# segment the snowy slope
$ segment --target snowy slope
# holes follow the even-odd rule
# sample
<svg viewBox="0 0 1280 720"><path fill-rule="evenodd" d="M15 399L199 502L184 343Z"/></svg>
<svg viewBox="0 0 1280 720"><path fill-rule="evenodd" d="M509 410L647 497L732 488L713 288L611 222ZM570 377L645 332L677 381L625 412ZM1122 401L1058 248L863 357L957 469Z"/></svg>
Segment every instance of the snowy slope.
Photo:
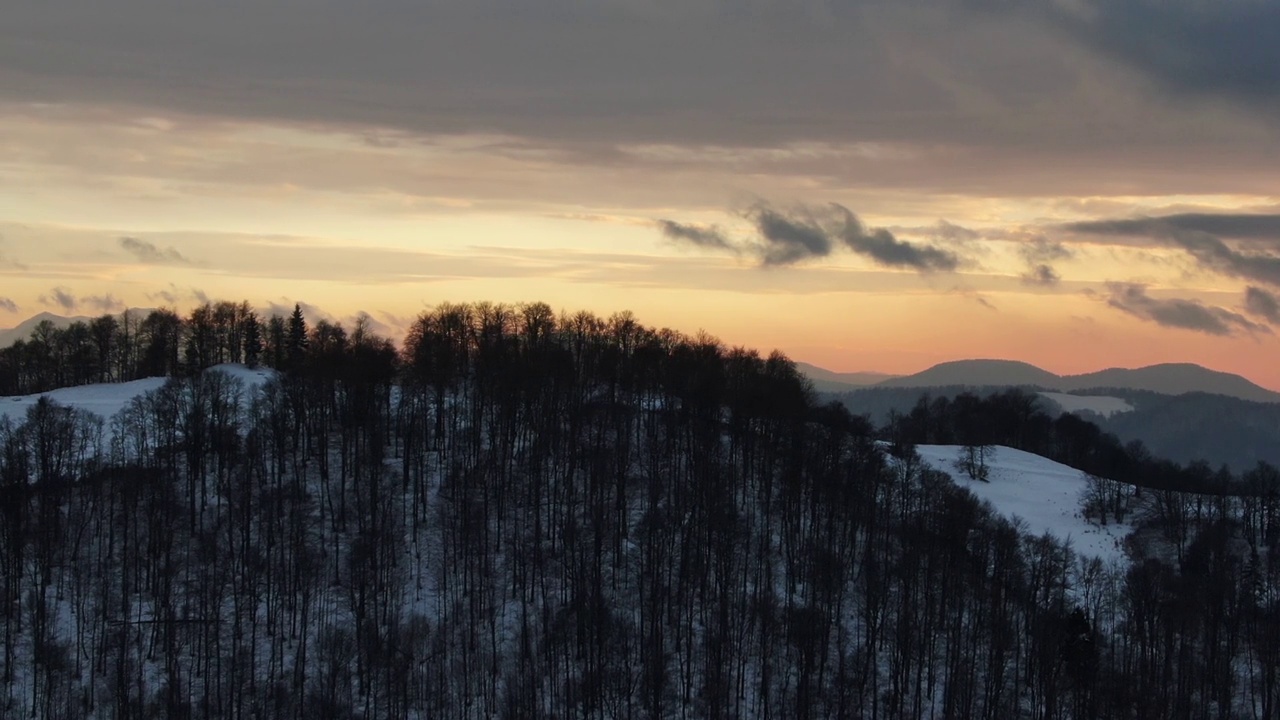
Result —
<svg viewBox="0 0 1280 720"><path fill-rule="evenodd" d="M988 501L1003 515L1022 518L1031 533L1037 535L1048 533L1063 540L1069 540L1073 549L1081 555L1098 557L1105 563L1125 561L1120 540L1132 530L1128 525L1114 523L1100 526L1083 519L1080 497L1087 486L1083 472L1034 454L998 445L988 460L990 482L973 481L954 468L962 446L948 445L919 445L917 449L923 461L933 468L950 474L955 482L967 488L980 499Z"/></svg>
<svg viewBox="0 0 1280 720"><path fill-rule="evenodd" d="M92 412L108 420L126 406L133 398L160 387L164 384L165 378L154 377L121 383L97 384L57 389L46 393L20 396L0 397L0 415L7 415L16 423L23 419L28 408L34 405L41 396L46 396L61 405L69 406Z"/></svg>
<svg viewBox="0 0 1280 720"><path fill-rule="evenodd" d="M62 405L74 407L94 413L108 420L120 411L134 398L161 387L167 379L160 377L153 377L128 382L97 384L62 388L39 394L0 397L0 415L9 416L15 423L23 420L28 409L43 395ZM222 364L210 368L206 371L220 371L242 380L247 388L259 387L275 372L267 369L252 369L239 364Z"/></svg>
<svg viewBox="0 0 1280 720"><path fill-rule="evenodd" d="M1106 417L1116 413L1128 412L1134 409L1129 403L1120 398L1105 396L1095 396L1075 395L1066 393L1041 391L1039 394L1055 402L1066 412L1092 411Z"/></svg>

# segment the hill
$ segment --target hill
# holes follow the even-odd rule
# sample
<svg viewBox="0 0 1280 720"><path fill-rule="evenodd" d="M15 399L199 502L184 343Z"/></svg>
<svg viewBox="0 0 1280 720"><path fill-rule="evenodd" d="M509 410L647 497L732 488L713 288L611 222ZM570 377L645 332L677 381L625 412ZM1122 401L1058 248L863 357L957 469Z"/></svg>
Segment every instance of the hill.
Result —
<svg viewBox="0 0 1280 720"><path fill-rule="evenodd" d="M892 374L877 372L835 372L805 362L795 362L796 368L812 382L816 390L823 392L842 392L854 389L874 385L898 377Z"/></svg>
<svg viewBox="0 0 1280 720"><path fill-rule="evenodd" d="M1082 518L1081 498L1087 490L1088 480L1081 471L1035 454L1003 446L995 446L987 463L989 474L987 482L971 480L955 469L955 462L963 447L955 445L921 445L916 448L923 461L935 469L950 475L957 484L967 489L980 499L991 503L997 512L1009 518L1021 518L1030 533L1037 536L1047 533L1070 543L1076 552L1089 557L1097 557L1107 563L1125 561L1121 543L1132 527L1118 523L1100 526Z"/></svg>
<svg viewBox="0 0 1280 720"><path fill-rule="evenodd" d="M28 338L33 330L42 322L47 320L53 323L55 327L64 328L78 321L88 322L93 318L86 316L62 316L46 311L33 316L11 328L5 329L0 329L0 347L7 347L19 340L24 340Z"/></svg>
<svg viewBox="0 0 1280 720"><path fill-rule="evenodd" d="M1065 390L1081 390L1091 388L1118 388L1147 391L1171 395L1196 392L1228 396L1258 402L1280 402L1280 394L1262 387L1238 375L1212 370L1195 364L1185 363L1167 363L1134 369L1112 368L1092 373L1061 377L1059 388Z"/></svg>
<svg viewBox="0 0 1280 720"><path fill-rule="evenodd" d="M878 383L876 387L926 387L949 386L1036 386L1057 389L1060 377L1028 363L1017 361L989 359L974 359L939 363L919 373L891 379Z"/></svg>
<svg viewBox="0 0 1280 720"><path fill-rule="evenodd" d="M873 386L887 388L909 388L955 386L983 387L988 386L1028 386L1046 390L1073 392L1095 389L1115 389L1147 391L1173 395L1196 392L1221 395L1257 402L1280 402L1280 394L1262 387L1238 375L1212 370L1192 363L1167 363L1133 369L1113 368L1085 374L1061 376L1025 362L1004 360L979 359L946 362L935 365L919 373L885 380Z"/></svg>

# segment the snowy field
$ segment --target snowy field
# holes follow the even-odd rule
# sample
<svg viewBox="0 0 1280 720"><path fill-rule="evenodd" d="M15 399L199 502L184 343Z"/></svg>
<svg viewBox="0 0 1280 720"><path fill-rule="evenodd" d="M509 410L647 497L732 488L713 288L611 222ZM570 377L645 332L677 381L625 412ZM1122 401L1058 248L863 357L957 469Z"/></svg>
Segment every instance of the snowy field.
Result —
<svg viewBox="0 0 1280 720"><path fill-rule="evenodd" d="M989 501L1001 515L1022 518L1031 534L1038 535L1048 533L1060 539L1070 541L1072 548L1081 555L1097 557L1105 563L1126 561L1122 548L1122 540L1132 529L1129 525L1116 523L1100 526L1085 519L1081 512L1081 496L1087 485L1083 472L1034 454L1002 446L996 446L987 461L990 482L972 481L954 467L962 448L955 445L919 445L917 449L923 461L933 468L950 474L955 482L967 488L980 499Z"/></svg>
<svg viewBox="0 0 1280 720"><path fill-rule="evenodd" d="M1066 393L1041 391L1039 394L1057 403L1065 412L1091 411L1108 418L1113 414L1127 412L1135 409L1123 399L1109 396L1095 396L1075 395Z"/></svg>
<svg viewBox="0 0 1280 720"><path fill-rule="evenodd" d="M9 416L13 422L19 422L24 418L28 408L34 405L41 396L46 396L58 404L91 412L108 421L134 398L161 387L166 378L154 377L120 383L95 384L62 388L39 394L0 397L0 415ZM259 386L272 376L273 371L266 369L251 369L239 364L222 364L210 368L205 372L220 371L242 380L247 389Z"/></svg>

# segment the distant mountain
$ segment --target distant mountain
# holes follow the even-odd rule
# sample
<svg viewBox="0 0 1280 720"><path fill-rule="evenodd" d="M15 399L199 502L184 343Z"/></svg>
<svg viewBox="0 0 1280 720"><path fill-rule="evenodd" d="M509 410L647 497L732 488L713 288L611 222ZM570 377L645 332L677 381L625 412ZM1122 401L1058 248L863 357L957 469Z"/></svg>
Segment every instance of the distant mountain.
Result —
<svg viewBox="0 0 1280 720"><path fill-rule="evenodd" d="M1114 368L1080 375L1060 376L1027 363L1017 361L984 359L943 362L917 374L894 378L878 383L874 387L893 388L915 388L949 386L1032 386L1045 389L1070 392L1091 389L1141 390L1171 395L1190 393L1204 393L1222 395L1257 402L1280 402L1280 393L1263 388L1240 376L1212 370L1191 363L1161 364L1135 369Z"/></svg>
<svg viewBox="0 0 1280 720"><path fill-rule="evenodd" d="M919 373L890 379L876 384L877 387L907 388L949 386L1020 386L1027 385L1058 389L1060 377L1028 363L1017 361L984 359L945 362L935 365Z"/></svg>
<svg viewBox="0 0 1280 720"><path fill-rule="evenodd" d="M24 340L29 338L32 331L42 322L49 319L56 327L61 328L67 327L77 321L89 322L93 318L86 316L62 316L49 312L42 312L8 329L0 329L0 347L8 347L18 340Z"/></svg>
<svg viewBox="0 0 1280 720"><path fill-rule="evenodd" d="M835 372L805 362L795 362L796 367L813 383L816 390L823 392L842 392L854 389L873 385L897 377L891 374L876 372Z"/></svg>
<svg viewBox="0 0 1280 720"><path fill-rule="evenodd" d="M23 321L16 326L6 329L0 329L0 348L8 347L18 340L26 340L30 338L31 333L42 321L49 320L58 328L64 328L78 321L87 323L100 316L63 316L45 311ZM130 308L123 312L128 312L132 318L140 319L144 318L154 310L150 308ZM119 319L122 313L110 313Z"/></svg>
<svg viewBox="0 0 1280 720"><path fill-rule="evenodd" d="M1060 390L1079 390L1089 388L1117 388L1148 391L1170 395L1198 392L1228 396L1258 402L1280 402L1280 394L1263 388L1240 376L1212 370L1190 363L1172 363L1154 365L1136 369L1113 368L1086 374L1061 377Z"/></svg>

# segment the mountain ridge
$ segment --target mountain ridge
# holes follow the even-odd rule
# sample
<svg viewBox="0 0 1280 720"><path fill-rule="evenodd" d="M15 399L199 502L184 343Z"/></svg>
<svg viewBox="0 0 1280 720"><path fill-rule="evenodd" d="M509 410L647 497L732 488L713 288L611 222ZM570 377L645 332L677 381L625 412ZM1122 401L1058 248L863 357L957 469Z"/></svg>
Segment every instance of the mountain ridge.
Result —
<svg viewBox="0 0 1280 720"><path fill-rule="evenodd" d="M918 388L949 386L1034 386L1049 390L1066 392L1110 388L1146 391L1169 395L1178 395L1196 392L1228 396L1257 402L1280 403L1280 393L1261 386L1240 375L1215 370L1193 363L1161 363L1135 368L1112 367L1088 373L1059 375L1022 361L999 359L965 359L938 363L918 373L891 378L862 387L897 388ZM808 375L804 366L797 364Z"/></svg>

